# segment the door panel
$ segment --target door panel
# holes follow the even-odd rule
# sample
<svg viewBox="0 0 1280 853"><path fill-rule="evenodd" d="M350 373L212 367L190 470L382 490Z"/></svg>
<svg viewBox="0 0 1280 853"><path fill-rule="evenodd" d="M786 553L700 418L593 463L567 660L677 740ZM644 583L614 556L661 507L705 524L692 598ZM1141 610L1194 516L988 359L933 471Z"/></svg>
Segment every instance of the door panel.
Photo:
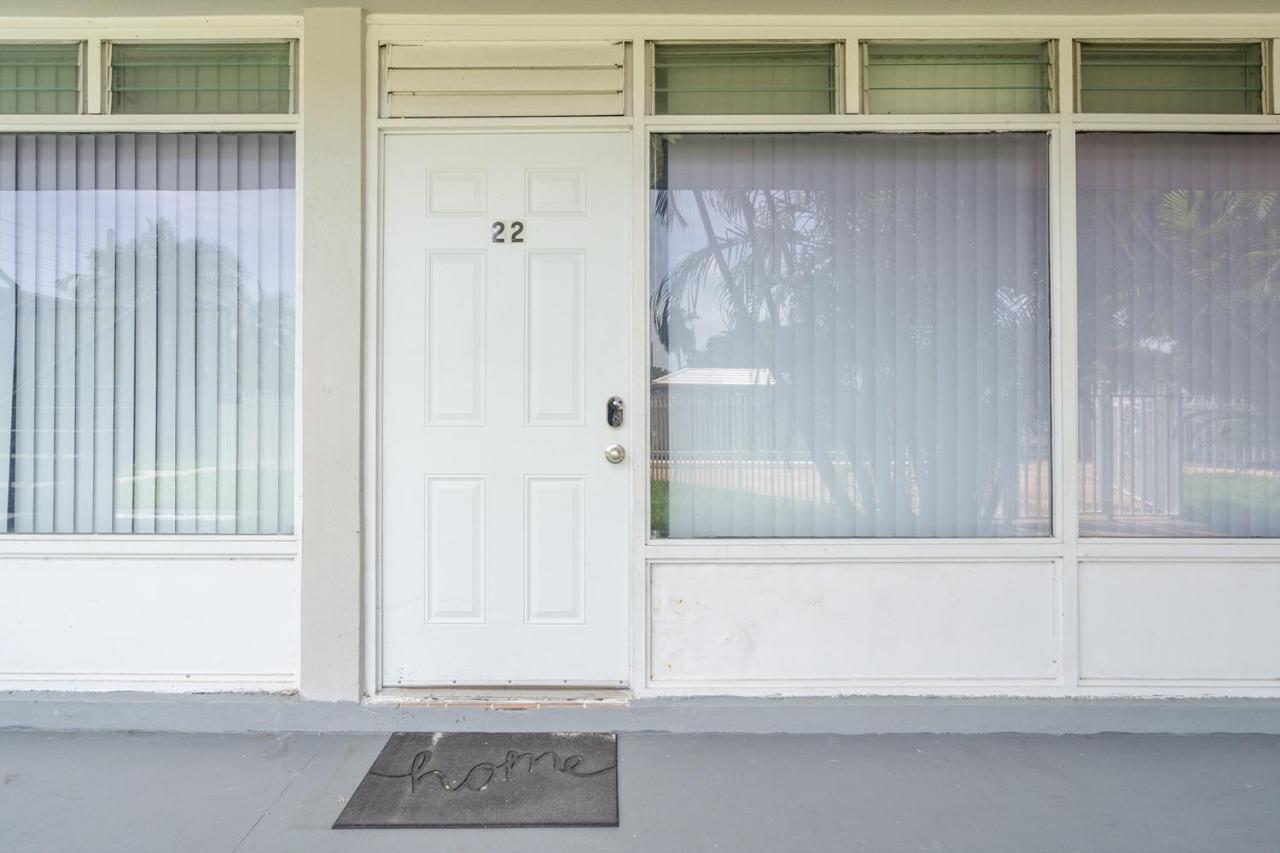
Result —
<svg viewBox="0 0 1280 853"><path fill-rule="evenodd" d="M382 677L386 686L475 685L618 685L626 682L628 661L629 461L611 465L603 455L609 444L629 446L630 426L612 427L606 422L606 400L625 395L629 380L630 158L626 134L602 133L393 135L385 139L382 394Z"/></svg>

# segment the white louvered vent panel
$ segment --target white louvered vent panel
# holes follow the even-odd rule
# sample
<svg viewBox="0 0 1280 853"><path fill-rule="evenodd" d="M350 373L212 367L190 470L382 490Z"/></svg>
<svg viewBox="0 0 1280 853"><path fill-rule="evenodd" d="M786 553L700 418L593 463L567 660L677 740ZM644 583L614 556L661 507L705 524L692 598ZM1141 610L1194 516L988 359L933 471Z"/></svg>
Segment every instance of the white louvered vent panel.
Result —
<svg viewBox="0 0 1280 853"><path fill-rule="evenodd" d="M384 116L392 118L423 117L593 116L622 115L625 110L624 44L605 42L440 42L420 44L393 44L386 46L384 81Z"/></svg>

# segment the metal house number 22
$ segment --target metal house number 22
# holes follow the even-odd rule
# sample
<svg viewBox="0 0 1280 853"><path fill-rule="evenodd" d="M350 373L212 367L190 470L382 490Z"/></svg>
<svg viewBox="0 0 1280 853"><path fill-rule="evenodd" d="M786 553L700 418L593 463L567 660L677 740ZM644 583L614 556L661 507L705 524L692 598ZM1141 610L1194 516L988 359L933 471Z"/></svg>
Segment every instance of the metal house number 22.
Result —
<svg viewBox="0 0 1280 853"><path fill-rule="evenodd" d="M499 220L492 223L491 227L492 231L491 242L496 243L524 243L523 233L526 225L520 220L505 222ZM504 237L508 231L509 235Z"/></svg>

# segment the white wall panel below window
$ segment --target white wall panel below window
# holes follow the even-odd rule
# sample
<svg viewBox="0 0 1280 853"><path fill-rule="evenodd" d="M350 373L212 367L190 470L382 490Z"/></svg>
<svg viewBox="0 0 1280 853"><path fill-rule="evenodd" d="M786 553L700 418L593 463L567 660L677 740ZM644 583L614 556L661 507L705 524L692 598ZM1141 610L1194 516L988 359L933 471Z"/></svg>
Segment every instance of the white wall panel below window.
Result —
<svg viewBox="0 0 1280 853"><path fill-rule="evenodd" d="M1079 568L1080 621L1080 673L1082 685L1207 685L1280 686L1280 562L1209 560L1196 562L1112 561L1083 562Z"/></svg>
<svg viewBox="0 0 1280 853"><path fill-rule="evenodd" d="M6 557L0 563L0 689L193 691L288 690L296 688L299 659L299 576L295 557L181 558L161 557L76 558Z"/></svg>
<svg viewBox="0 0 1280 853"><path fill-rule="evenodd" d="M650 566L650 685L658 690L703 692L708 684L733 693L734 687L777 688L783 693L805 684L854 693L863 685L1052 684L1059 674L1060 579L1054 562L992 562L964 563L655 563Z"/></svg>

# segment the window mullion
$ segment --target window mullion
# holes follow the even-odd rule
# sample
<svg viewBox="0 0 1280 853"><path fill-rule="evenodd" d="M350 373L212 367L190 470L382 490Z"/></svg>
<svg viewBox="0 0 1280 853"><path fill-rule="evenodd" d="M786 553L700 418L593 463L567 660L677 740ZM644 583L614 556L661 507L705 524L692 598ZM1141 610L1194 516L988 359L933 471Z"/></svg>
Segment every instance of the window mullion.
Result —
<svg viewBox="0 0 1280 853"><path fill-rule="evenodd" d="M865 110L862 88L863 47L853 32L845 36L841 58L843 62L843 78L845 86L845 95L843 111L848 114L856 114Z"/></svg>
<svg viewBox="0 0 1280 853"><path fill-rule="evenodd" d="M1272 40L1269 61L1270 73L1269 77L1270 89L1269 97L1270 111L1274 114L1280 114L1280 38Z"/></svg>
<svg viewBox="0 0 1280 853"><path fill-rule="evenodd" d="M84 111L91 116L104 114L103 105L105 101L103 90L105 76L103 72L109 60L110 44L99 38L89 38L86 43L84 64L81 77L84 88Z"/></svg>

